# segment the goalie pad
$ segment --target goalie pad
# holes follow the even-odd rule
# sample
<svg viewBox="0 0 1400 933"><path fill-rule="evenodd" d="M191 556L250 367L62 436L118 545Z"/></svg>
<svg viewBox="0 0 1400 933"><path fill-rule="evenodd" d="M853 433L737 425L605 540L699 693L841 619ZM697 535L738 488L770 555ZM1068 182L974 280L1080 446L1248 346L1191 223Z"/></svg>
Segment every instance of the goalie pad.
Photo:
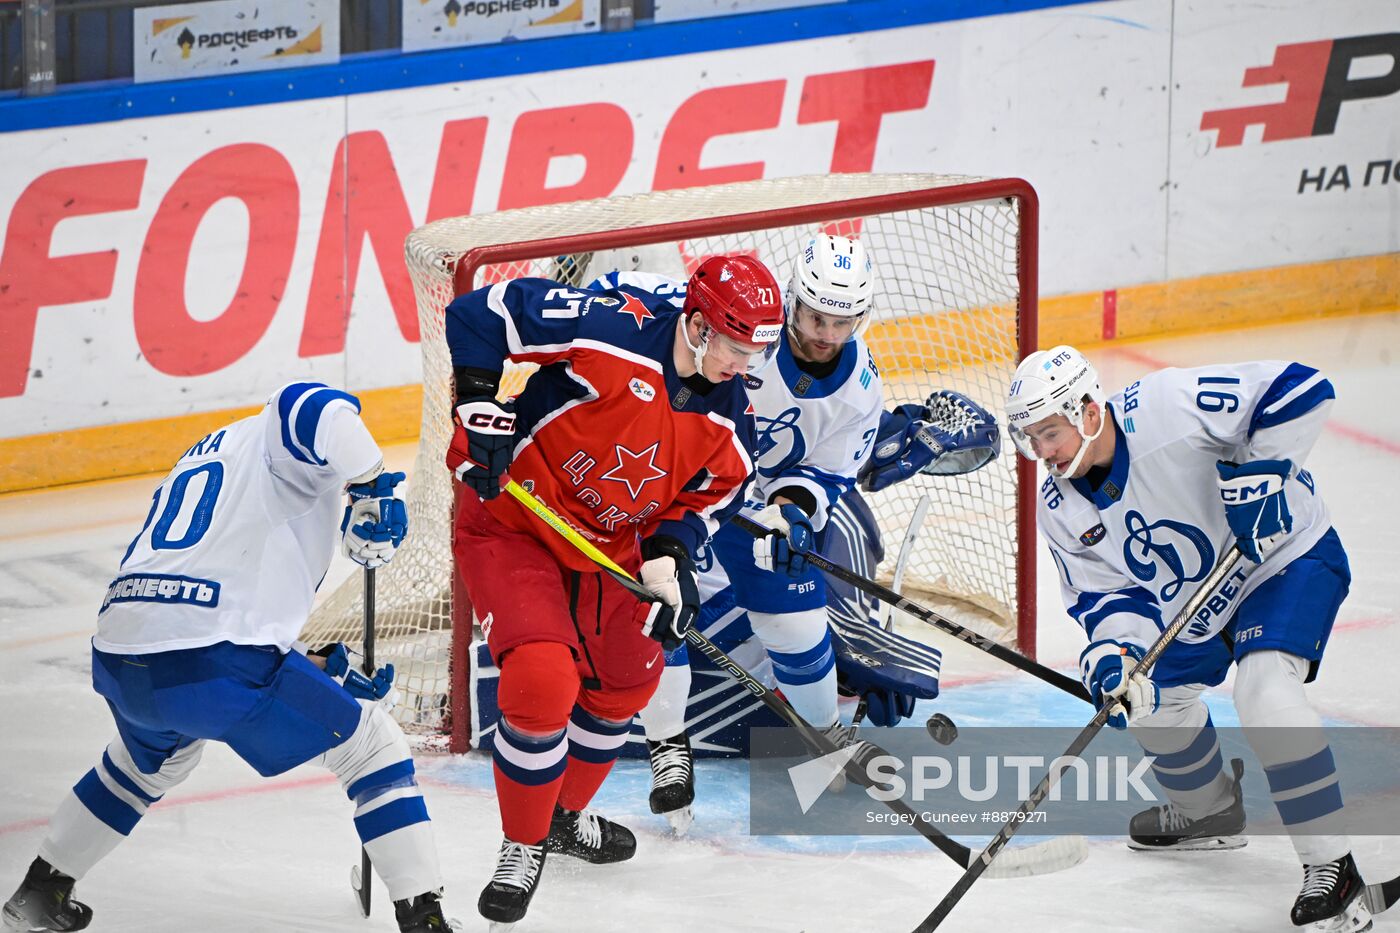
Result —
<svg viewBox="0 0 1400 933"><path fill-rule="evenodd" d="M867 701L867 720L874 726L893 726L912 714L918 699L934 699L938 694L938 680L941 667L941 653L938 649L868 623L847 621L832 614L830 620L838 681L843 688Z"/></svg>

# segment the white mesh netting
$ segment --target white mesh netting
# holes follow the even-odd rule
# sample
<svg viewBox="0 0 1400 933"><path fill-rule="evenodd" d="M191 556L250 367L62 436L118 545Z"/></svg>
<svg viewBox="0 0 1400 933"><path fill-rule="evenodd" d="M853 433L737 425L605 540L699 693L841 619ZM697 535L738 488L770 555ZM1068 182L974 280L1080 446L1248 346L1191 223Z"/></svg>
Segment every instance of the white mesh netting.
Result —
<svg viewBox="0 0 1400 933"><path fill-rule="evenodd" d="M589 266L594 250L630 245L628 234L597 237L607 231L638 231L637 241L662 239L663 272L681 273L711 254L745 252L764 260L785 286L798 251L809 236L823 230L862 238L869 248L876 270L873 323L865 335L884 377L887 406L923 400L938 387L960 390L994 412L999 410L1029 317L1018 262L1020 201L1001 192L1025 191L1024 183L972 186L981 179L927 175L838 175L778 179L572 203L436 221L413 231L405 246L419 308L424 386L420 447L410 482L410 535L391 565L377 572L376 614L377 662L393 661L402 698L397 715L408 731L432 734L450 729L453 661L451 517L454 489L443 459L450 435L451 366L444 338L443 312L468 274L472 288L510 277L539 274L578 284ZM904 590L962 610L957 620L1012 642L1017 629L1017 459L1008 442L1000 458L978 473L954 477L921 476L871 496L887 549L879 576L887 583L917 502L927 494L931 506L903 573ZM303 637L308 643L362 640L362 581L354 575L316 610ZM511 365L501 393L518 394L529 372ZM481 258L468 251L515 244L488 252L492 265L469 268ZM456 655L464 660L470 632L464 632Z"/></svg>

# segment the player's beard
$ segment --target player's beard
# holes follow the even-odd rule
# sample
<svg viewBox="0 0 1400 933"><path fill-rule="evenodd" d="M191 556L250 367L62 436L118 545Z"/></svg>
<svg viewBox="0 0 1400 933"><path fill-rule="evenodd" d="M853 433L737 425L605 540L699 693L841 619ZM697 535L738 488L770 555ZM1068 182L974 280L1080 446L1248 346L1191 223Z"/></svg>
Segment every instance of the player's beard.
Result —
<svg viewBox="0 0 1400 933"><path fill-rule="evenodd" d="M831 362L841 350L844 341L827 345L823 345L801 333L796 327L790 327L789 332L789 339L793 342L794 355L808 362L821 363Z"/></svg>

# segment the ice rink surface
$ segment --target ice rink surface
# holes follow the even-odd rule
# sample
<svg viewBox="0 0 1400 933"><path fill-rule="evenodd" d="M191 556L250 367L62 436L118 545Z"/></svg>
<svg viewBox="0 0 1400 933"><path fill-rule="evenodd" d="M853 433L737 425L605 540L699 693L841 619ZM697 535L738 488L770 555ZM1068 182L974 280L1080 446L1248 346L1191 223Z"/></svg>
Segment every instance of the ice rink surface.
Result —
<svg viewBox="0 0 1400 933"><path fill-rule="evenodd" d="M905 931L913 928L953 884L961 870L920 840L748 836L745 764L701 762L696 823L687 839L674 841L647 808L645 763L620 762L596 802L598 810L631 826L640 838L637 858L617 866L585 866L562 858L551 861L530 914L517 931ZM78 885L80 898L95 908L95 931L347 931L396 929L384 889L377 886L374 917L360 919L347 880L359 854L349 804L329 773L305 767L265 781L219 744L210 744L196 773L152 810L130 838ZM7 897L36 851L52 808L100 756L114 730L104 704L89 687L89 646L96 608L126 545L143 520L156 477L0 496L0 897ZM1354 580L1310 697L1330 725L1400 725L1396 672L1400 645L1400 313L1112 346L1090 350L1109 393L1160 366L1260 359L1298 360L1324 370L1338 390L1331 420L1308 462L1349 553ZM1302 875L1286 837L1261 835L1233 853L1132 854L1119 839L1093 839L1089 861L1064 873L1022 880L980 880L941 929L1087 931L1284 930ZM491 873L500 836L487 758L424 755L417 759L445 870L447 907L470 930L484 930L474 900ZM959 723L1083 725L1087 707L932 632L945 653L943 695L920 712L944 711ZM1039 657L1072 672L1083 635L1059 610L1054 571L1041 549ZM1360 837L1353 851L1368 882L1400 875L1400 837ZM1218 725L1234 722L1227 683L1209 695ZM1377 920L1377 931L1400 930L1399 910ZM325 590L353 568L339 559ZM390 462L407 467L412 451L393 449Z"/></svg>

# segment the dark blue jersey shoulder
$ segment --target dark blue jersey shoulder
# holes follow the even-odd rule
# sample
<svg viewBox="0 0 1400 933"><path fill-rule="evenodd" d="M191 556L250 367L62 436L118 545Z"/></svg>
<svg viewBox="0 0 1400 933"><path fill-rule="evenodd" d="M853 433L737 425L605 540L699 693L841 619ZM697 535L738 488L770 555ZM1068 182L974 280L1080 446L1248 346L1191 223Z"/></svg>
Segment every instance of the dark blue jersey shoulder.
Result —
<svg viewBox="0 0 1400 933"><path fill-rule="evenodd" d="M599 342L661 361L668 355L677 311L663 298L632 288L598 290L576 287L548 279L526 278L489 285L456 298L445 311L445 333L453 364L498 372L506 359L546 363L564 356L578 340Z"/></svg>

